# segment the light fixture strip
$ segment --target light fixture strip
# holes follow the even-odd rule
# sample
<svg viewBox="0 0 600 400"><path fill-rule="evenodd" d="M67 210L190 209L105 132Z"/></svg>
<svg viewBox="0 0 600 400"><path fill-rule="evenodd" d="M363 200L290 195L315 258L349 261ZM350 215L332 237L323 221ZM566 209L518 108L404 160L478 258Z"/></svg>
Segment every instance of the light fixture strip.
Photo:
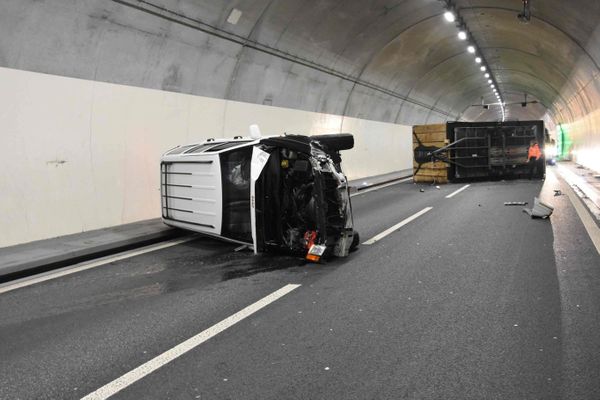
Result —
<svg viewBox="0 0 600 400"><path fill-rule="evenodd" d="M476 63L487 79L494 94L500 103L502 115L502 121L504 122L506 116L504 103L500 92L500 88L487 62L483 56L483 54L473 37L455 5L452 0L440 0L444 5L444 17L448 22L456 24L454 25L459 29L458 36L459 40L463 40L467 42L467 49L468 53L473 54L476 58Z"/></svg>

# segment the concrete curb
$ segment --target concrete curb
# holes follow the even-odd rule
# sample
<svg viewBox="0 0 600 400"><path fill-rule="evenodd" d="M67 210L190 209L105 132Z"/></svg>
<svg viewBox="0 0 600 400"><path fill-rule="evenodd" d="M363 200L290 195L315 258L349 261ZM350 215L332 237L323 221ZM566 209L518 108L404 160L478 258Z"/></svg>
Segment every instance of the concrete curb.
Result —
<svg viewBox="0 0 600 400"><path fill-rule="evenodd" d="M24 250L21 254L17 254L8 262L3 262L0 258L0 283L9 281L67 266L121 252L172 239L186 234L185 231L164 226L164 229L132 236L125 236L117 240L105 241L90 245L57 252L58 251L48 251L47 255L41 254L31 256L31 251ZM38 253L44 253L42 248ZM17 249L13 254L19 250Z"/></svg>

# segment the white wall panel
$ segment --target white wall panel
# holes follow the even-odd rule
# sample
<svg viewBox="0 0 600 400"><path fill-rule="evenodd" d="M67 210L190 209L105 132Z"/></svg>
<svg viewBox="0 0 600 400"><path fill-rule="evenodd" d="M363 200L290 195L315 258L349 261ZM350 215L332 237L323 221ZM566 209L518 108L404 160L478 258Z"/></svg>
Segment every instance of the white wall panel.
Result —
<svg viewBox="0 0 600 400"><path fill-rule="evenodd" d="M247 135L249 124L258 123L264 135L287 133L312 134L347 132L355 134L356 148L344 153L344 167L350 180L411 168L411 127L325 114L230 101L120 85L0 68L0 148L3 154L0 163L0 247L156 217L160 216L158 162L161 154L175 145L199 141L212 137Z"/></svg>
<svg viewBox="0 0 600 400"><path fill-rule="evenodd" d="M567 133L568 137L573 141L573 160L578 163L600 173L600 136L598 132L600 128L600 111L595 111L573 123L565 124L562 125L563 130Z"/></svg>

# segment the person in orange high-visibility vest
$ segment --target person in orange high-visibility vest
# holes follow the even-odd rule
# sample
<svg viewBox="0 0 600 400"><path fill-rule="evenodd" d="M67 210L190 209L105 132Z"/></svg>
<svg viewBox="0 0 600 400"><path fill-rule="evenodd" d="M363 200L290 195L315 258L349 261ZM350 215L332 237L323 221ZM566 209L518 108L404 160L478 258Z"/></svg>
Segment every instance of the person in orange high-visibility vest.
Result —
<svg viewBox="0 0 600 400"><path fill-rule="evenodd" d="M536 140L532 140L529 147L528 152L529 176L530 181L538 170L542 161L542 153L538 144Z"/></svg>

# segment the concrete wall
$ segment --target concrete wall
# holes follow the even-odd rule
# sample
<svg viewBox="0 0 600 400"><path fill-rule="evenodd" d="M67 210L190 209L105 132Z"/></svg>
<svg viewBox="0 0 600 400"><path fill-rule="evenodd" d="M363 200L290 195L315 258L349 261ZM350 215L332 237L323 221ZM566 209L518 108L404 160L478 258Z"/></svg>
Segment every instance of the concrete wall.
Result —
<svg viewBox="0 0 600 400"><path fill-rule="evenodd" d="M411 168L411 127L327 114L288 109L59 76L5 68L0 68L0 149L4 150L0 163L0 247L151 218L160 216L158 161L164 151L179 144L201 141L208 137L228 137L247 134L249 124L258 123L264 134L299 133L307 134L349 132L355 135L356 147L344 155L345 170L351 179Z"/></svg>
<svg viewBox="0 0 600 400"><path fill-rule="evenodd" d="M600 173L600 109L590 113L584 117L579 119L575 122L562 124L561 128L573 142L572 153L573 161L585 166L599 173Z"/></svg>
<svg viewBox="0 0 600 400"><path fill-rule="evenodd" d="M574 67L569 73L569 79L560 90L560 94L554 104L555 113L547 115L548 119L552 119L553 124L547 124L556 131L556 125L560 125L563 130L572 142L572 157L574 161L600 173L600 67L593 61L600 58L600 26L597 26L585 45L586 53L578 57Z"/></svg>
<svg viewBox="0 0 600 400"><path fill-rule="evenodd" d="M428 65L434 64L455 49L444 47L433 53L419 41L417 46L423 53L420 57L406 56L409 60L422 59L424 67L414 66L415 74L398 74L399 67L406 65L403 58L392 65L386 76L379 75L377 66L367 67L372 57L408 27L428 14L442 10L436 0L409 0L417 6L410 13L397 7L381 16L384 7L368 7L370 19L385 18L382 22L364 21L364 0L351 0L355 8L346 8L335 2L305 4L305 0L270 1L266 0L178 0L126 1L130 6L107 0L2 0L0 7L0 67L4 67L189 94L402 124L436 122L455 118L458 112L449 117L443 104L433 107L436 98L414 92L414 98L406 98L410 88ZM236 24L228 23L228 15L235 8L244 13ZM368 29L362 40L356 40L356 33ZM402 79L402 85L389 78L390 74ZM446 35L455 37L454 29L447 27ZM405 55L406 48L396 54Z"/></svg>

